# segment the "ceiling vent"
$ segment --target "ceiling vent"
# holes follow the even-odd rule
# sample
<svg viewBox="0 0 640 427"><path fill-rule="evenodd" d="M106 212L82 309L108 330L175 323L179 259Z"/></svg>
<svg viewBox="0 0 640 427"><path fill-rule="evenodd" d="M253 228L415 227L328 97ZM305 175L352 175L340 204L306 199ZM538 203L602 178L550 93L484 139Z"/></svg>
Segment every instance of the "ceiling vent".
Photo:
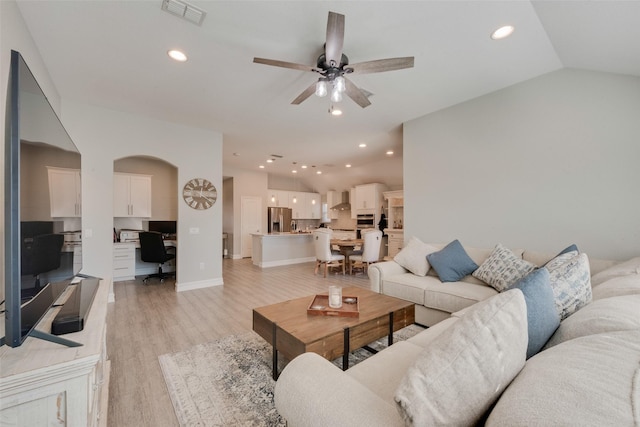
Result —
<svg viewBox="0 0 640 427"><path fill-rule="evenodd" d="M194 6L179 0L163 0L162 3L161 9L169 13L184 19L199 26L201 26L206 14L206 12Z"/></svg>

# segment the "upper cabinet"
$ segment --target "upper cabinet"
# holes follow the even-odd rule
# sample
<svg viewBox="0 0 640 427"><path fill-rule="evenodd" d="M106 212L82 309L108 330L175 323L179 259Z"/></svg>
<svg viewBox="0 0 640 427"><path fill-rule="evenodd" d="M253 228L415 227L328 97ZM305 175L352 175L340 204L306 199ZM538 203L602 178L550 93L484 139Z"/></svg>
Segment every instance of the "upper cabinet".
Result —
<svg viewBox="0 0 640 427"><path fill-rule="evenodd" d="M384 198L387 202L388 222L388 228L390 229L399 230L403 229L403 217L404 203L403 190L397 190L395 191L388 191L383 193Z"/></svg>
<svg viewBox="0 0 640 427"><path fill-rule="evenodd" d="M321 197L319 193L298 192L281 190L275 190L269 189L267 195L267 203L268 207L286 207L292 209L292 219L321 219Z"/></svg>
<svg viewBox="0 0 640 427"><path fill-rule="evenodd" d="M381 211L382 205L382 193L387 189L385 185L376 183L371 184L361 185L355 187L355 206L352 202L352 211L355 210L357 214L372 214Z"/></svg>
<svg viewBox="0 0 640 427"><path fill-rule="evenodd" d="M81 217L81 186L80 171L75 169L66 169L62 168L48 167L49 193L50 199L51 217Z"/></svg>
<svg viewBox="0 0 640 427"><path fill-rule="evenodd" d="M113 195L114 217L151 217L151 176L145 175L118 173L114 173L114 188Z"/></svg>
<svg viewBox="0 0 640 427"><path fill-rule="evenodd" d="M289 192L280 190L268 190L267 203L267 207L289 207Z"/></svg>

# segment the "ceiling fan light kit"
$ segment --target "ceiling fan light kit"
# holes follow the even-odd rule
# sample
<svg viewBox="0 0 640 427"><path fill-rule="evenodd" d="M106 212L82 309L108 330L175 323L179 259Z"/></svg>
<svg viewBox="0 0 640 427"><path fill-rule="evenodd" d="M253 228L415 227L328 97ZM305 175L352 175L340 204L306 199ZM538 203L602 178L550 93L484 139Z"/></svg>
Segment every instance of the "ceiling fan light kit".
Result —
<svg viewBox="0 0 640 427"><path fill-rule="evenodd" d="M298 70L315 72L321 75L317 82L312 84L293 100L291 104L298 105L314 94L319 97L325 97L331 89L330 97L332 102L336 103L341 101L344 93L364 109L372 103L368 100L370 93L359 88L343 75L352 73L357 74L375 73L410 68L414 67L414 57L408 57L392 58L370 61L349 65L348 57L343 54L343 50L345 19L344 15L329 11L328 15L326 39L323 53L318 58L316 67L276 60L255 57L253 62L268 65Z"/></svg>

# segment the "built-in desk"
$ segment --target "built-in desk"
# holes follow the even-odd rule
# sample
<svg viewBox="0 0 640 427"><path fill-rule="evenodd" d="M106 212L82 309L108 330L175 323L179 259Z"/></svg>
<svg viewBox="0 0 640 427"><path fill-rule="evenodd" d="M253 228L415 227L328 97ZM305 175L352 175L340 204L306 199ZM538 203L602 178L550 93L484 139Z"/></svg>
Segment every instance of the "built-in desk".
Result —
<svg viewBox="0 0 640 427"><path fill-rule="evenodd" d="M134 280L136 275L143 275L152 274L157 272L157 264L153 263L147 263L142 261L140 253L140 244L138 240L133 242L115 242L113 248L113 282L128 280ZM172 260L164 264L163 271L168 272L175 271L175 262ZM177 240L165 240L164 243L166 248L177 248Z"/></svg>

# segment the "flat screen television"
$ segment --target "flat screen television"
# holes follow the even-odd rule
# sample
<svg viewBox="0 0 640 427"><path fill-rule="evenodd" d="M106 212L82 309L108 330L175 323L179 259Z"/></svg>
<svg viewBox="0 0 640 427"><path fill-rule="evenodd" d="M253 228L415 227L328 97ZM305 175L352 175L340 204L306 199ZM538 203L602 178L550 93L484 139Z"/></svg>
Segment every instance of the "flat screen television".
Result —
<svg viewBox="0 0 640 427"><path fill-rule="evenodd" d="M4 196L5 202L4 301L4 316L5 324L4 337L0 339L0 343L13 347L20 346L28 335L46 339L46 333L34 332L36 325L74 276L74 268L59 274L56 281L47 278L33 290L33 276L22 271L22 259L25 241L40 233L51 233L53 224L69 222L73 228L81 229L81 217L65 218L51 218L47 166L68 168L80 170L80 153L64 128L20 53L12 50L6 104L5 133ZM31 301L23 301L24 294L30 294ZM78 263L81 258L76 257L75 271L79 270ZM76 245L81 248L81 241Z"/></svg>

